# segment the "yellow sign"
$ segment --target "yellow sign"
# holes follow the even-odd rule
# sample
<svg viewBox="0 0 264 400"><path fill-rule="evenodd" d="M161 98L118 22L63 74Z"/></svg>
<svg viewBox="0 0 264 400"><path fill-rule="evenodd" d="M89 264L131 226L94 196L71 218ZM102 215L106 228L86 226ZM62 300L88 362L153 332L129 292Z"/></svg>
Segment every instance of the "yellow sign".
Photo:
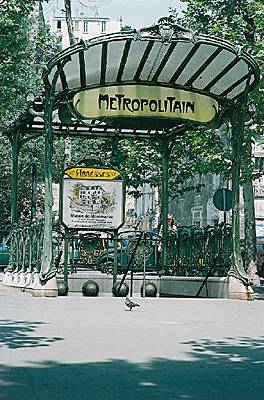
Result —
<svg viewBox="0 0 264 400"><path fill-rule="evenodd" d="M76 168L71 168L64 171L65 174L74 179L80 179L89 180L87 179L96 180L113 180L119 176L121 176L119 172L115 170L105 169L96 168L92 168L74 167Z"/></svg>
<svg viewBox="0 0 264 400"><path fill-rule="evenodd" d="M214 119L218 112L218 104L216 100L208 96L201 94L185 90L166 87L135 84L131 85L123 85L103 87L85 90L76 94L73 99L73 104L77 112L83 117L87 119L104 118L104 117L133 118L182 119L206 123Z"/></svg>

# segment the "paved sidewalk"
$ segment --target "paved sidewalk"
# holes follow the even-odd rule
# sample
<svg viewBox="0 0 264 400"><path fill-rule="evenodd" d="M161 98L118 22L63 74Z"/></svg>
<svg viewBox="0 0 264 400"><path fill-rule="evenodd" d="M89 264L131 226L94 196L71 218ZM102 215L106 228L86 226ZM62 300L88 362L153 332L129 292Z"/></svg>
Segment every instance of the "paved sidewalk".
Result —
<svg viewBox="0 0 264 400"><path fill-rule="evenodd" d="M86 298L82 297L34 298L27 294L0 287L0 380L1 384L0 395L1 400L106 400L173 400L177 399L210 400L226 399L230 400L259 399L263 397L264 367L264 302L261 298L252 302L221 299L176 299L158 298L136 299L142 306L130 312L126 310L123 298Z"/></svg>

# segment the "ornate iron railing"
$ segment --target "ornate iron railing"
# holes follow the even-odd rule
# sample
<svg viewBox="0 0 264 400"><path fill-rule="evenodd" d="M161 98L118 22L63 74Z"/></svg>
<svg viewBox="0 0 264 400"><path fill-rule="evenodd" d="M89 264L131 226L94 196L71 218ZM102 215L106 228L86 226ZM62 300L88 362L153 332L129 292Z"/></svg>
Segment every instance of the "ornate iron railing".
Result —
<svg viewBox="0 0 264 400"><path fill-rule="evenodd" d="M97 270L109 274L113 273L114 265L114 242L117 241L117 249L116 253L117 261L117 273L125 273L129 265L133 272L143 272L154 273L160 275L206 276L210 270L211 275L220 276L226 276L231 264L232 237L230 225L221 225L215 226L209 226L204 228L190 227L182 227L175 231L170 231L164 244L163 244L160 236L152 232L143 232L129 231L120 233L115 238L111 233L99 232L89 232L83 233L73 232L63 239L68 239L69 253L68 267L71 272L77 272L81 270ZM166 245L167 253L167 266L161 265L161 253L162 245ZM61 261L58 271L62 273L63 266ZM130 258L133 253L133 259L130 263ZM134 253L135 245L137 248Z"/></svg>
<svg viewBox="0 0 264 400"><path fill-rule="evenodd" d="M85 270L97 270L109 274L113 273L116 256L117 273L125 273L129 269L136 273L146 272L161 275L194 276L207 276L208 274L216 276L226 276L231 264L231 249L232 243L231 226L223 225L209 226L204 228L190 227L181 227L176 230L169 231L166 241L162 243L161 236L152 232L138 232L132 231L122 232L115 236L111 233L101 232L63 232L59 230L53 230L53 264L57 269L58 274L65 273L65 268L72 273ZM17 226L11 232L11 240L9 262L7 271L18 273L35 273L40 273L43 248L43 220L36 220L31 225ZM161 250L163 245L166 245L167 265L161 265ZM113 247L116 241L116 253Z"/></svg>
<svg viewBox="0 0 264 400"><path fill-rule="evenodd" d="M169 231L167 242L167 258L168 256L167 271L165 267L164 273L168 274L184 276L206 276L211 269L212 275L222 276L226 276L231 266L232 238L231 226L222 224L216 226L209 226L204 228L190 227L186 227L180 228L176 231Z"/></svg>
<svg viewBox="0 0 264 400"><path fill-rule="evenodd" d="M11 272L40 272L43 243L43 220L35 220L29 225L16 225L10 234L11 238L10 243L9 262L7 270Z"/></svg>

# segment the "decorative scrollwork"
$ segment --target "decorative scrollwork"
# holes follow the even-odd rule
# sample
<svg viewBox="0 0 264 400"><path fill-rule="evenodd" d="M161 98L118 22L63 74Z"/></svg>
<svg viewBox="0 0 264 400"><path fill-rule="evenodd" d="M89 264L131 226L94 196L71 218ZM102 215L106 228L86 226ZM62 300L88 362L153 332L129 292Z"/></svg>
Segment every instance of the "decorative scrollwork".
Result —
<svg viewBox="0 0 264 400"><path fill-rule="evenodd" d="M144 27L136 32L136 39L140 40L144 35L144 33L148 33L154 35L152 36L160 37L162 42L165 44L169 44L173 38L183 37L184 38L193 41L195 40L195 33L189 29L181 26L176 23L175 19L171 16L167 17L163 17L158 20L158 23L149 27Z"/></svg>

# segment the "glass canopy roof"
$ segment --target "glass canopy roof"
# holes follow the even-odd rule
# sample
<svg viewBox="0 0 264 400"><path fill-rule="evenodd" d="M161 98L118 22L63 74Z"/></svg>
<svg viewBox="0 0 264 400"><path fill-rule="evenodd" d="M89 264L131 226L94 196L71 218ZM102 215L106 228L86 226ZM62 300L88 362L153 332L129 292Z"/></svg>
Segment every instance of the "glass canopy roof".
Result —
<svg viewBox="0 0 264 400"><path fill-rule="evenodd" d="M157 84L183 88L208 94L213 97L223 100L231 101L235 100L245 92L248 79L250 91L256 86L258 79L258 69L254 60L239 47L235 47L225 41L200 35L186 38L184 34L172 38L170 43L164 43L161 37L149 34L142 34L139 40L133 33L118 34L103 36L75 46L59 54L50 64L50 70L47 76L47 82L50 84L60 62L67 57L69 61L65 65L56 85L56 91L64 94L89 87L136 82Z"/></svg>
<svg viewBox="0 0 264 400"><path fill-rule="evenodd" d="M258 83L260 73L258 66L252 57L245 52L243 48L221 39L195 33L177 25L169 18L161 18L156 25L135 31L126 31L102 36L92 39L87 42L81 42L57 54L49 63L44 78L45 85L48 89L55 83L55 107L62 109L60 104L64 104L57 126L68 125L68 128L74 125L75 133L79 130L94 132L98 131L111 134L112 127L110 119L100 120L82 120L74 114L72 104L73 98L76 93L89 89L123 85L148 85L179 89L208 96L216 100L219 105L219 114L225 111L230 107L247 91L252 91ZM144 124L135 123L134 127L128 126L120 120L118 125L119 133L126 132L128 136L140 134L147 137L155 127L151 126L146 130ZM176 119L168 127L184 128L190 122ZM54 76L58 68L62 68L57 81L52 83ZM156 124L156 130L162 130L162 124ZM69 107L68 118L62 120Z"/></svg>

